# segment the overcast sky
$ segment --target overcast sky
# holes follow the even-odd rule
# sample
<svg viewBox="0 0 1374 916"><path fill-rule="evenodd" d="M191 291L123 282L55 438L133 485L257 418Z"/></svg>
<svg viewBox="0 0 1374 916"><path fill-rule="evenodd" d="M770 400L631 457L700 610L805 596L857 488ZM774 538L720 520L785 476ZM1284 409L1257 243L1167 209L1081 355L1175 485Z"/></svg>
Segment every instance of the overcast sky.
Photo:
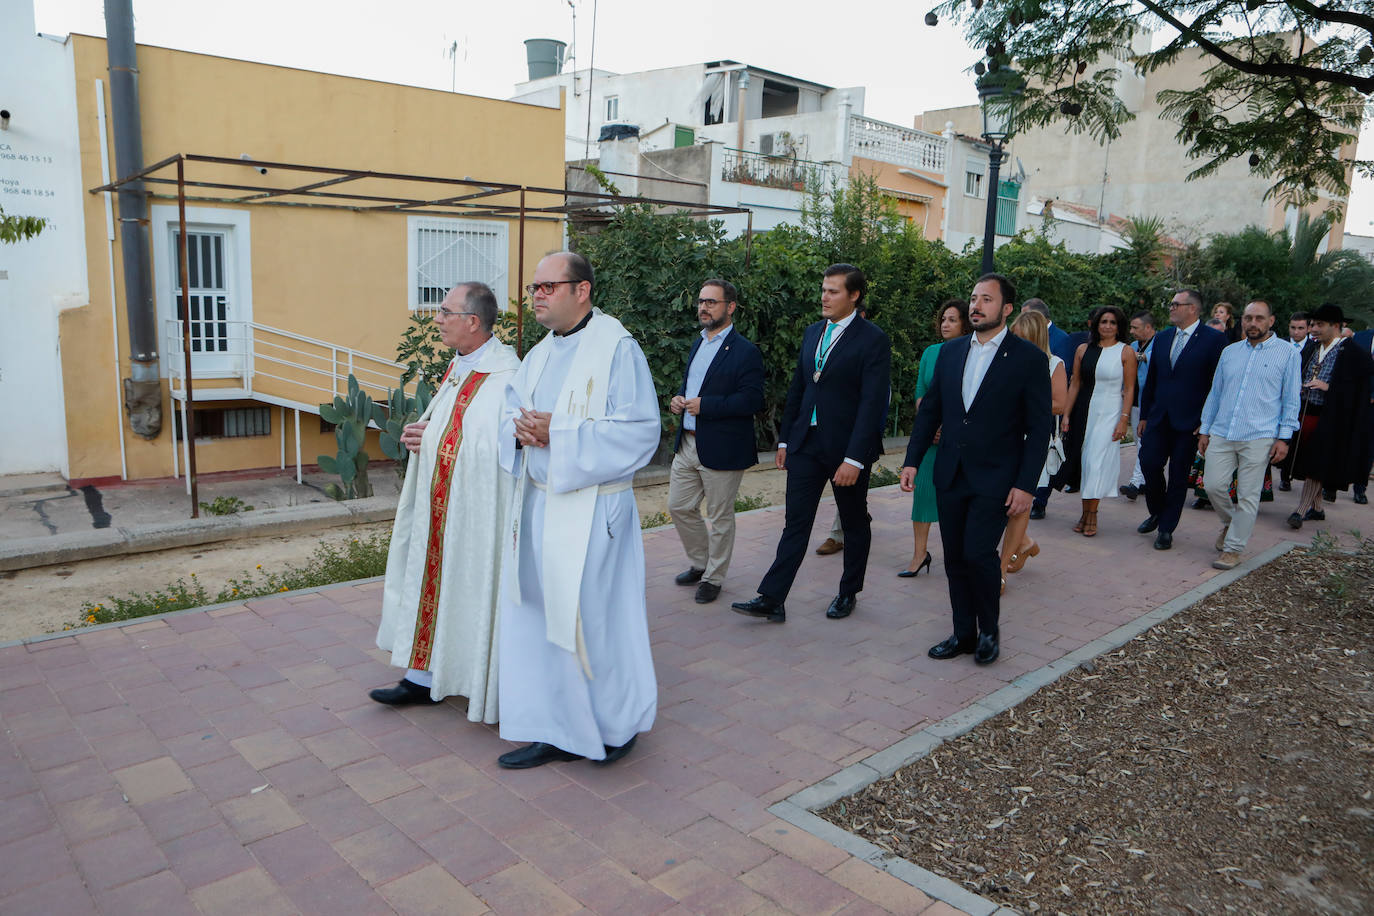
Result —
<svg viewBox="0 0 1374 916"><path fill-rule="evenodd" d="M389 3L337 0L331 3L307 3L300 0L237 0L219 5L183 0L134 0L136 38L141 43L367 78L504 98L527 76L523 42L526 38L557 38L573 44L579 68L593 64L593 9L596 5L595 66L619 73L727 58L833 86L865 86L867 115L907 126L920 111L976 102L970 67L979 57L947 23L930 29L921 21L930 5L917 0L793 0L789 2L614 0L576 0L576 42L569 0L393 0ZM36 25L42 32L105 35L102 0L35 0ZM1358 182L1347 222L1348 231L1374 235L1374 182ZM1374 129L1365 130L1360 153L1369 158Z"/></svg>

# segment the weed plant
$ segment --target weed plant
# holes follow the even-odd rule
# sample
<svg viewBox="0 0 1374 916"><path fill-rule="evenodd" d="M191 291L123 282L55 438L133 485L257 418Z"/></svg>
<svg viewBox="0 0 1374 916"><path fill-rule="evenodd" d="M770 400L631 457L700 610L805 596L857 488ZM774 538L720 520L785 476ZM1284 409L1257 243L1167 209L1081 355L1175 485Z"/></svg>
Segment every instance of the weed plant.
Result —
<svg viewBox="0 0 1374 916"><path fill-rule="evenodd" d="M321 544L302 565L290 565L280 571L264 571L261 564L239 577L231 578L217 593L210 593L194 572L157 591L130 593L123 597L109 597L103 603L86 602L80 610L80 618L73 626L100 624L127 620L174 611L254 598L284 592L380 576L385 571L390 535L385 531L363 539L352 539L340 545Z"/></svg>

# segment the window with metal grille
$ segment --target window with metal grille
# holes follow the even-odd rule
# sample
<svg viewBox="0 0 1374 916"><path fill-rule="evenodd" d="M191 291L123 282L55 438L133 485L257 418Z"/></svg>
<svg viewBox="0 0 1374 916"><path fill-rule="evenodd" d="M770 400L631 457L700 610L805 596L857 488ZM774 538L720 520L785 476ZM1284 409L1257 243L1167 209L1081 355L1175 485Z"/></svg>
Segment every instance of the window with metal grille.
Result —
<svg viewBox="0 0 1374 916"><path fill-rule="evenodd" d="M231 347L231 334L227 321L231 312L226 271L226 232L221 230L187 232L187 276L189 281L188 302L190 310L190 339L192 352L227 352ZM170 260L178 319L187 318L183 307L179 257ZM172 252L179 253L181 244L180 233L174 229L172 233Z"/></svg>
<svg viewBox="0 0 1374 916"><path fill-rule="evenodd" d="M271 409L267 407L251 407L249 408L198 409L191 411L191 422L195 439L244 438L271 435ZM173 412L176 437L178 441L184 439L181 412Z"/></svg>
<svg viewBox="0 0 1374 916"><path fill-rule="evenodd" d="M411 309L436 310L451 287L463 282L480 281L491 287L500 303L508 294L508 265L509 261L508 228L504 222L424 217L408 217L408 268Z"/></svg>

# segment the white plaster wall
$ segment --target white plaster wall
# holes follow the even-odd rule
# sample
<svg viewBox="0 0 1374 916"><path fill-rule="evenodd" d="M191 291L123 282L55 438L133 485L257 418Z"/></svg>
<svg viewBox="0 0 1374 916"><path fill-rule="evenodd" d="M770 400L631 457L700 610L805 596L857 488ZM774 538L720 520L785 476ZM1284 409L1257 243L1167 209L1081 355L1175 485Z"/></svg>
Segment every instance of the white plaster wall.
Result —
<svg viewBox="0 0 1374 916"><path fill-rule="evenodd" d="M0 107L13 113L8 130L0 131L0 204L8 215L40 216L51 222L38 238L17 244L0 244L0 402L5 405L7 434L0 438L0 474L67 471L66 435L58 341L58 311L87 304L89 300L84 246L73 62L69 45L35 34L32 0L0 0Z"/></svg>

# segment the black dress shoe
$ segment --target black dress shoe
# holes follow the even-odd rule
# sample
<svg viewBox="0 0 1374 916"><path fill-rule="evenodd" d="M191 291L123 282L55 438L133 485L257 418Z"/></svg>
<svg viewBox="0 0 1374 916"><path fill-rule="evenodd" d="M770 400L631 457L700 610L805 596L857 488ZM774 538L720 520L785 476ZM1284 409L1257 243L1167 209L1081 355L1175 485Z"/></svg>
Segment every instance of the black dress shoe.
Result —
<svg viewBox="0 0 1374 916"><path fill-rule="evenodd" d="M957 637L952 635L942 642L932 647L928 651L929 657L941 660L953 658L963 654L967 654L975 650L975 645L971 643L961 643Z"/></svg>
<svg viewBox="0 0 1374 916"><path fill-rule="evenodd" d="M1155 550L1169 550L1172 546L1172 533L1160 531L1157 535L1153 545Z"/></svg>
<svg viewBox="0 0 1374 916"><path fill-rule="evenodd" d="M1029 518L1033 520L1040 520L1045 518L1045 507L1041 506L1033 505L1029 514Z"/></svg>
<svg viewBox="0 0 1374 916"><path fill-rule="evenodd" d="M1356 504L1361 505L1366 505L1369 501L1365 490L1356 490L1351 500Z"/></svg>
<svg viewBox="0 0 1374 916"><path fill-rule="evenodd" d="M1063 487L1063 492L1066 494L1071 494L1078 491L1079 488L1070 484Z"/></svg>
<svg viewBox="0 0 1374 916"><path fill-rule="evenodd" d="M1139 488L1129 483L1119 488L1119 493L1131 501L1135 501L1139 494Z"/></svg>
<svg viewBox="0 0 1374 916"><path fill-rule="evenodd" d="M721 591L721 586L708 582L703 581L698 586L695 594L694 601L699 604L706 604L715 601L718 597Z"/></svg>
<svg viewBox="0 0 1374 916"><path fill-rule="evenodd" d="M1313 508L1308 510L1303 516L1303 521L1325 521L1326 518L1323 510Z"/></svg>
<svg viewBox="0 0 1374 916"><path fill-rule="evenodd" d="M601 760L592 761L594 765L601 766L606 766L612 764L628 755L635 745L638 736L632 736L628 742L620 746L605 746L605 757Z"/></svg>
<svg viewBox="0 0 1374 916"><path fill-rule="evenodd" d="M763 595L759 595L755 598L744 602L734 602L731 606L734 611L743 615L762 618L772 622L785 622L785 605Z"/></svg>
<svg viewBox="0 0 1374 916"><path fill-rule="evenodd" d="M1159 519L1157 515L1150 514L1137 528L1138 533L1147 534L1155 531L1158 527Z"/></svg>
<svg viewBox="0 0 1374 916"><path fill-rule="evenodd" d="M1281 480L1278 486L1278 489L1283 492L1288 492L1292 490L1291 482L1287 480Z"/></svg>
<svg viewBox="0 0 1374 916"><path fill-rule="evenodd" d="M684 586L695 584L701 579L704 573L704 569L690 568L687 570L677 575L674 580L677 585Z"/></svg>
<svg viewBox="0 0 1374 916"><path fill-rule="evenodd" d="M541 742L536 742L502 755L498 759L498 766L508 769L524 769L537 767L553 762L573 761L583 759L582 756L565 751L553 745Z"/></svg>
<svg viewBox="0 0 1374 916"><path fill-rule="evenodd" d="M1000 651L998 636L984 633L979 636L974 655L974 659L977 664L982 665L990 664L998 658Z"/></svg>
<svg viewBox="0 0 1374 916"><path fill-rule="evenodd" d="M1287 519L1287 524L1293 529L1300 529L1303 524L1303 516L1297 512L1292 512Z"/></svg>
<svg viewBox="0 0 1374 916"><path fill-rule="evenodd" d="M848 617L852 612L856 603L856 597L852 594L839 594L830 604L826 612L827 619L842 619Z"/></svg>
<svg viewBox="0 0 1374 916"><path fill-rule="evenodd" d="M419 704L424 705L430 705L442 702L431 698L430 689L403 678L394 686L379 688L370 691L369 696L372 700L387 705L395 706Z"/></svg>
<svg viewBox="0 0 1374 916"><path fill-rule="evenodd" d="M1210 500L1199 497L1191 504L1191 508L1198 510L1210 510L1213 508Z"/></svg>

